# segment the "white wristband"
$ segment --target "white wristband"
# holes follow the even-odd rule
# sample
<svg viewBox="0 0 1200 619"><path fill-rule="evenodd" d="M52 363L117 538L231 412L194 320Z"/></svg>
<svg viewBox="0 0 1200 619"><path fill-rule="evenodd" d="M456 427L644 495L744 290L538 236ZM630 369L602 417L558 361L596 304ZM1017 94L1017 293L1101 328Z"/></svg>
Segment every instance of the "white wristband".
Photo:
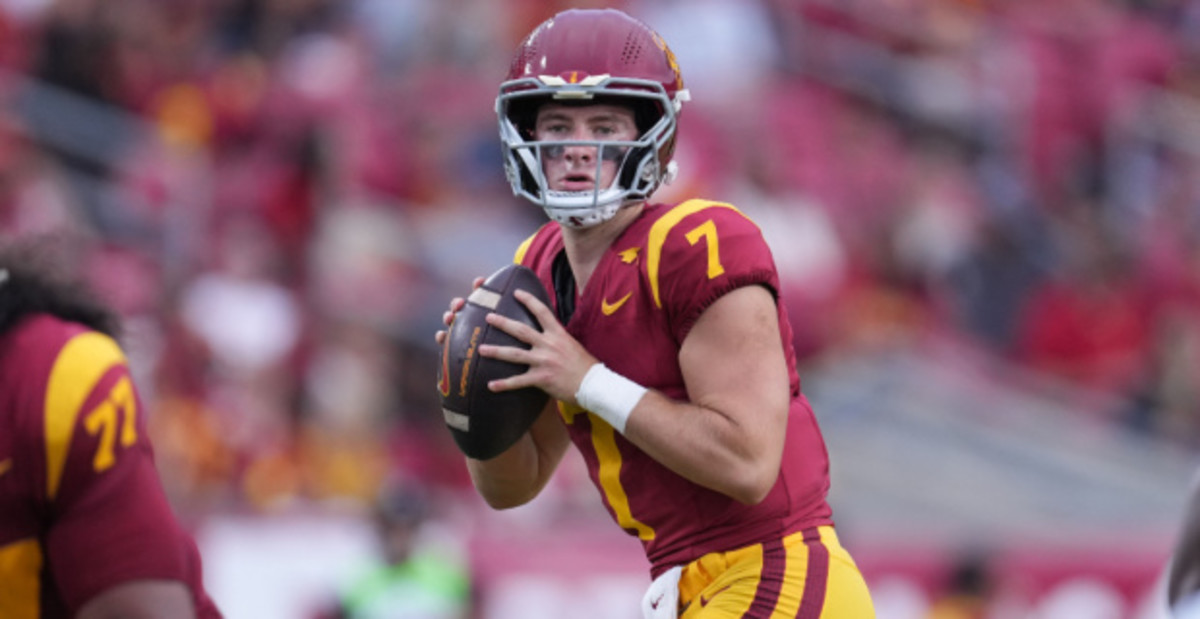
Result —
<svg viewBox="0 0 1200 619"><path fill-rule="evenodd" d="M623 434L630 414L641 398L649 390L629 379L614 372L601 363L595 363L586 373L575 396L578 403L581 407L597 415Z"/></svg>

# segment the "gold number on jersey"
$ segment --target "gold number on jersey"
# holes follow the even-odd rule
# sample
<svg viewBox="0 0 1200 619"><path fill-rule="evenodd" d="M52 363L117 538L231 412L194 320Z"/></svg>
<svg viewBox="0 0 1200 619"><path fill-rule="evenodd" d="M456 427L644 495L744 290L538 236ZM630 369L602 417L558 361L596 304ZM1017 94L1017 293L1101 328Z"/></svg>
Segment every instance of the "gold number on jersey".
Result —
<svg viewBox="0 0 1200 619"><path fill-rule="evenodd" d="M122 377L111 390L106 399L88 413L84 421L87 431L92 435L100 434L100 443L93 460L93 467L96 472L102 472L115 464L115 449L117 438L118 426L120 431L120 442L123 447L130 447L137 441L136 418L136 401L129 377ZM118 420L118 411L124 411L123 419Z"/></svg>
<svg viewBox="0 0 1200 619"><path fill-rule="evenodd" d="M707 275L710 280L725 273L719 257L718 238L714 220L710 219L685 234L687 239L691 245L695 245L701 238L705 239L707 246Z"/></svg>

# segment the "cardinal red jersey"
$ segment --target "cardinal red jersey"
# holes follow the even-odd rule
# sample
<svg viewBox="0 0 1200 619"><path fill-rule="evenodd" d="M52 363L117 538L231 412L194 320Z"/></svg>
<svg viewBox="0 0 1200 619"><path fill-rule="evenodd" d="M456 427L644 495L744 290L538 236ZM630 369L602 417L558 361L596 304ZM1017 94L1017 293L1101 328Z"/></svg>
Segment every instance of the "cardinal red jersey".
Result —
<svg viewBox="0 0 1200 619"><path fill-rule="evenodd" d="M591 477L616 523L641 540L655 576L671 566L685 563L706 554L775 539L808 528L831 523L831 511L826 500L829 483L827 450L811 409L800 389L787 314L780 301L778 275L770 252L757 226L731 205L694 199L677 205L648 204L641 215L616 239L599 262L565 327L596 357L614 371L680 401L688 398L678 358L682 343L705 309L721 296L741 286L763 285L775 295L791 385L791 402L781 469L774 487L760 504L748 506L679 476L633 445L600 418L583 410L559 405L573 442L583 454ZM555 288L554 264L564 249L559 225L547 223L517 250L516 261L532 268L555 297L562 298Z"/></svg>
<svg viewBox="0 0 1200 619"><path fill-rule="evenodd" d="M34 315L0 337L0 618L21 619L72 617L92 596L132 579L176 580L190 586L199 618L215 618L221 616L201 587L199 555L191 537L179 528L161 487L146 434L146 418L120 347L106 335L44 315Z"/></svg>

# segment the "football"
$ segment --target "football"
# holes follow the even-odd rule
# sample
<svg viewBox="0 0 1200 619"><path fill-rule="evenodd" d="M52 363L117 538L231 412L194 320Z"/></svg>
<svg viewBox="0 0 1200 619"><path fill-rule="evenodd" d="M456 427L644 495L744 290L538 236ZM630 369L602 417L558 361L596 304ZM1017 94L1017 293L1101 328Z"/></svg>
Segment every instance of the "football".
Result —
<svg viewBox="0 0 1200 619"><path fill-rule="evenodd" d="M472 459L485 460L494 457L512 445L530 427L547 403L548 395L543 391L533 387L496 393L488 389L488 381L523 373L528 366L480 356L477 352L479 344L530 347L486 322L487 313L494 312L541 330L537 320L513 294L518 289L530 292L547 305L551 305L548 293L533 271L519 264L510 264L495 272L470 294L464 307L455 316L444 339L438 375L438 385L444 420L460 450Z"/></svg>

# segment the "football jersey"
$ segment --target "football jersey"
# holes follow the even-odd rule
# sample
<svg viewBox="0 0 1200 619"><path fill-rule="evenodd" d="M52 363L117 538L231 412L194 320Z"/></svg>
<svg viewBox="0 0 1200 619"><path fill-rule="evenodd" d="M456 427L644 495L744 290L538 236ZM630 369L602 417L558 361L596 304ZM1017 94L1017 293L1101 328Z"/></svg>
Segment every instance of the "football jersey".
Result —
<svg viewBox="0 0 1200 619"><path fill-rule="evenodd" d="M583 346L615 372L677 400L689 399L678 358L682 343L705 309L724 294L742 286L762 285L774 294L791 387L791 398L781 470L773 488L761 503L750 506L683 478L647 455L598 417L579 408L558 403L562 417L610 514L622 528L642 541L654 577L674 565L688 562L710 552L723 551L778 538L806 528L833 523L826 499L829 483L827 450L811 408L801 391L787 314L779 298L779 283L774 261L758 227L732 205L694 199L677 205L647 204L641 214L612 244L600 261L564 326ZM564 250L560 227L552 222L542 227L519 247L515 260L533 269L556 300L562 298L554 286L554 262Z"/></svg>
<svg viewBox="0 0 1200 619"><path fill-rule="evenodd" d="M172 580L186 584L192 592L198 618L221 617L201 586L199 553L191 537L179 527L159 481L147 435L145 414L120 347L108 336L47 315L33 315L0 337L0 618L19 619L73 617L84 603L114 585L139 579Z"/></svg>

